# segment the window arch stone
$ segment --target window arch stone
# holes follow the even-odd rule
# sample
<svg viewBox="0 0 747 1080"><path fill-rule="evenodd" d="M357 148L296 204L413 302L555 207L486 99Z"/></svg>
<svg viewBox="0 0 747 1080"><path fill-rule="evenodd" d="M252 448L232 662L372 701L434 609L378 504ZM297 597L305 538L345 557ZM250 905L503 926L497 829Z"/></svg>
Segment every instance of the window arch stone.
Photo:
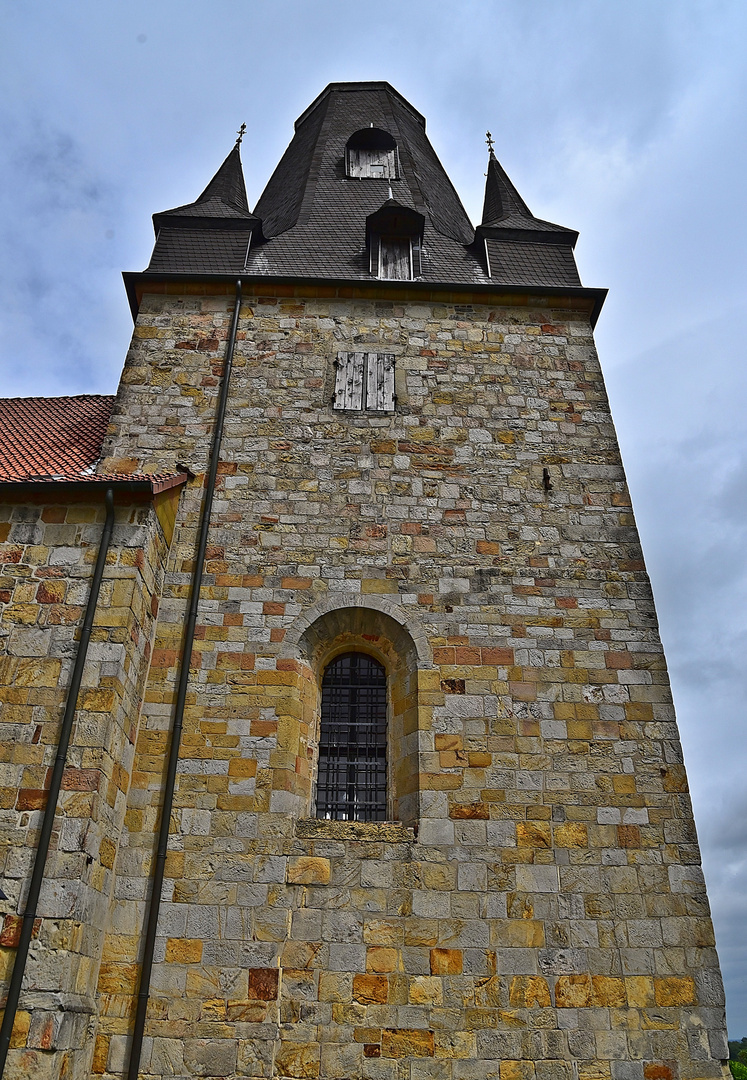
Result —
<svg viewBox="0 0 747 1080"><path fill-rule="evenodd" d="M311 609L301 623L288 632L285 651L305 669L308 691L304 696L304 727L308 734L308 752L313 762L309 795L309 814L313 816L314 769L317 760L322 676L326 667L335 657L347 652L362 652L368 654L384 667L387 675L389 700L388 730L389 734L389 817L408 826L416 825L419 817L422 732L430 728L430 709L423 705L422 692L426 669L433 667L427 641L422 631L405 625L386 610L395 606L373 599L367 603L342 604L329 600Z"/></svg>

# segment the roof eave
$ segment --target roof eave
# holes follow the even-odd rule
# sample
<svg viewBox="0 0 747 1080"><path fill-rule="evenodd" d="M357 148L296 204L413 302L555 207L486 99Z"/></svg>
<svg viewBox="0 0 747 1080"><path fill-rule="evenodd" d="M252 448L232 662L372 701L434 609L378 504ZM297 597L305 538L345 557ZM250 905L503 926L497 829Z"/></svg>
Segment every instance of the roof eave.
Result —
<svg viewBox="0 0 747 1080"><path fill-rule="evenodd" d="M504 228L499 225L487 225L481 224L476 227L476 236L484 237L490 239L566 245L574 249L580 235L578 231L564 228L556 230L548 229L539 230L535 229Z"/></svg>
<svg viewBox="0 0 747 1080"><path fill-rule="evenodd" d="M52 478L29 479L16 481L0 479L0 498L16 497L31 498L37 501L41 498L53 500L58 496L63 496L65 502L70 502L73 496L80 501L89 501L93 498L100 499L109 488L115 493L115 501L122 503L132 502L143 503L150 501L157 495L184 484L190 478L185 470L171 476L157 479L141 478L130 480L101 478L56 480Z"/></svg>
<svg viewBox="0 0 747 1080"><path fill-rule="evenodd" d="M477 292L507 296L537 296L577 298L589 304L591 325L595 326L608 292L607 288L591 288L583 286L530 286L468 281L458 282L446 282L417 280L409 281L378 279L307 277L295 275L272 275L252 274L240 271L235 273L190 274L133 272L122 272L130 307L135 321L139 308L137 289L141 283L156 282L234 283L239 279L244 283L315 285L322 287L338 287L362 290L369 288L395 291L404 288L420 291Z"/></svg>
<svg viewBox="0 0 747 1080"><path fill-rule="evenodd" d="M153 227L157 238L160 228L218 230L261 231L261 220L253 214L249 213L245 216L225 217L213 217L201 215L177 214L170 211L156 213L152 215Z"/></svg>

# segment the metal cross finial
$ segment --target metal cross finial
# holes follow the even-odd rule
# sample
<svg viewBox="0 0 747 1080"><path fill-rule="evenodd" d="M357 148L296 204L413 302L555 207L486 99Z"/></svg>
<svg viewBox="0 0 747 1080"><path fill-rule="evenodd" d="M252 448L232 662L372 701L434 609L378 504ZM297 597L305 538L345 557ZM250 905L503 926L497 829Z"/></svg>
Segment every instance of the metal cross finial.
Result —
<svg viewBox="0 0 747 1080"><path fill-rule="evenodd" d="M489 152L491 154L493 153L494 145L494 141L490 132L491 131L486 131L486 142L488 146Z"/></svg>
<svg viewBox="0 0 747 1080"><path fill-rule="evenodd" d="M236 147L240 146L244 135L246 130L246 124L242 123L237 133L238 137L236 143Z"/></svg>

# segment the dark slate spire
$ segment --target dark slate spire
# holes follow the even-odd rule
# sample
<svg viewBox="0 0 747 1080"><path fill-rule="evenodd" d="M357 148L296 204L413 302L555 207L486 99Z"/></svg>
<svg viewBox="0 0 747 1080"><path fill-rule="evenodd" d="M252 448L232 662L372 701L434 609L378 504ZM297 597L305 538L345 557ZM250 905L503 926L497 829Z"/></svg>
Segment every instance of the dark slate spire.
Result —
<svg viewBox="0 0 747 1080"><path fill-rule="evenodd" d="M251 244L261 238L261 223L249 209L240 156L241 136L205 189L194 202L153 215L156 243L147 272L188 274L240 272L245 266Z"/></svg>
<svg viewBox="0 0 747 1080"><path fill-rule="evenodd" d="M491 149L489 158L482 221L482 225L494 225L509 217L518 218L522 223L527 219L532 219L531 213L513 185Z"/></svg>
<svg viewBox="0 0 747 1080"><path fill-rule="evenodd" d="M489 156L482 221L476 231L476 246L483 248L486 268L489 276L494 283L537 285L543 284L580 286L580 280L573 255L573 249L578 236L577 232L535 217L531 212L495 156L492 146L492 138L488 134Z"/></svg>
<svg viewBox="0 0 747 1080"><path fill-rule="evenodd" d="M491 149L488 165L482 221L480 228L494 228L504 230L526 230L551 234L565 234L575 238L578 234L567 228L537 218L533 215L504 170Z"/></svg>
<svg viewBox="0 0 747 1080"><path fill-rule="evenodd" d="M239 141L235 145L202 193L194 202L154 215L154 222L157 226L161 219L176 217L234 219L245 220L253 217L249 208L240 156Z"/></svg>
<svg viewBox="0 0 747 1080"><path fill-rule="evenodd" d="M422 278L431 280L473 282L484 280L483 270L468 249L474 238L474 230L458 196L425 133L425 119L387 82L331 83L296 122L294 137L267 185L254 211L261 219L267 243L253 248L249 268L258 273L346 278L370 278L369 258L365 250L367 218L381 208L391 186L396 203L424 217ZM379 172L351 172L350 147L365 147L372 145L393 147L393 165Z"/></svg>

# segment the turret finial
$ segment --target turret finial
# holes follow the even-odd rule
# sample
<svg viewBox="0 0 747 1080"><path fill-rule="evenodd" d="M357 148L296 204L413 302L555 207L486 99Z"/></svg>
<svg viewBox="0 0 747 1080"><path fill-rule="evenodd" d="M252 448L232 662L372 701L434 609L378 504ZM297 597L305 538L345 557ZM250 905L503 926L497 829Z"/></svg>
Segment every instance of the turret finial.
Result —
<svg viewBox="0 0 747 1080"><path fill-rule="evenodd" d="M492 156L494 148L494 141L490 132L491 131L486 131L486 142L488 146L489 152Z"/></svg>
<svg viewBox="0 0 747 1080"><path fill-rule="evenodd" d="M246 130L246 124L242 123L237 133L238 137L235 144L236 148L240 147L242 140Z"/></svg>

